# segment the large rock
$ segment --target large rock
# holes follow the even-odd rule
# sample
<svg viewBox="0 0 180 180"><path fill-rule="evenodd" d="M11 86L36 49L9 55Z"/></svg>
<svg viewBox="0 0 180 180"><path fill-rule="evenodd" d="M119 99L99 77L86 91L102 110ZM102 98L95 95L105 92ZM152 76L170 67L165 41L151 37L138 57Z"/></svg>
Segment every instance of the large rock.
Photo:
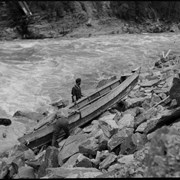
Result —
<svg viewBox="0 0 180 180"><path fill-rule="evenodd" d="M135 131L136 132L143 133L145 129L147 126L147 122L143 122L145 123L140 124Z"/></svg>
<svg viewBox="0 0 180 180"><path fill-rule="evenodd" d="M180 104L180 79L175 77L173 80L172 86L170 90L170 98L172 99L176 99L176 100L179 106Z"/></svg>
<svg viewBox="0 0 180 180"><path fill-rule="evenodd" d="M160 102L161 100L161 99L158 95L154 94L153 95L151 99L151 107Z"/></svg>
<svg viewBox="0 0 180 180"><path fill-rule="evenodd" d="M69 177L69 176L74 174L78 174L77 178L78 177L83 177L83 175L86 175L86 178L88 174L90 177L94 177L93 174L95 174L97 176L102 174L98 169L94 168L85 168L81 167L69 168L64 168L60 167L58 168L48 168L47 171L48 177L53 178L64 178ZM91 174L91 175L89 174L90 172Z"/></svg>
<svg viewBox="0 0 180 180"><path fill-rule="evenodd" d="M135 108L131 108L125 111L123 114L130 114L134 117L135 117L139 114L143 112L141 108L137 107L133 107Z"/></svg>
<svg viewBox="0 0 180 180"><path fill-rule="evenodd" d="M110 172L107 172L97 176L94 178L102 178L100 179L107 178L119 178L119 170L116 169Z"/></svg>
<svg viewBox="0 0 180 180"><path fill-rule="evenodd" d="M20 179L35 179L36 178L35 173L33 168L29 166L25 166L27 167L23 167L19 168L18 173L16 177L17 180L17 178Z"/></svg>
<svg viewBox="0 0 180 180"><path fill-rule="evenodd" d="M73 155L60 167L67 168L71 168L75 167L77 159L80 154L81 153L77 153Z"/></svg>
<svg viewBox="0 0 180 180"><path fill-rule="evenodd" d="M85 168L93 167L93 165L90 159L86 157L82 154L79 154L78 158L77 156L76 167L87 167Z"/></svg>
<svg viewBox="0 0 180 180"><path fill-rule="evenodd" d="M141 98L128 98L127 97L126 102L128 105L127 104L128 108L133 108L138 106L142 106L140 105L144 102L145 98L143 97L139 97Z"/></svg>
<svg viewBox="0 0 180 180"><path fill-rule="evenodd" d="M165 127L162 128L156 131L156 135L151 139L149 152L151 152L146 155L146 161L143 162L148 166L146 177L175 177L179 171L179 166L180 153L179 155L180 149L180 135L178 131L173 128Z"/></svg>
<svg viewBox="0 0 180 180"><path fill-rule="evenodd" d="M109 138L103 133L98 137L99 150L101 151L102 150L106 150L107 148L107 146Z"/></svg>
<svg viewBox="0 0 180 180"><path fill-rule="evenodd" d="M136 117L135 120L134 125L135 129L142 123L151 118L157 115L158 110L156 109L158 108L152 108L150 109L144 113L141 114Z"/></svg>
<svg viewBox="0 0 180 180"><path fill-rule="evenodd" d="M99 147L98 140L93 137L91 138L90 138L83 142L79 145L79 152L83 154L88 156L89 155L96 155L97 150L99 150Z"/></svg>
<svg viewBox="0 0 180 180"><path fill-rule="evenodd" d="M146 111L145 112L150 109L151 105L151 100L152 99L148 98L147 99L146 98L142 104L142 108Z"/></svg>
<svg viewBox="0 0 180 180"><path fill-rule="evenodd" d="M109 154L108 150L103 151L99 152L101 151L97 151L96 158L95 159L91 159L91 162L93 162L93 164L97 165L107 157L108 157L110 153Z"/></svg>
<svg viewBox="0 0 180 180"><path fill-rule="evenodd" d="M128 128L134 128L134 116L131 114L124 114L123 116L118 122L119 129Z"/></svg>
<svg viewBox="0 0 180 180"><path fill-rule="evenodd" d="M146 144L147 140L147 136L144 134L138 133L136 133L132 135L132 139L133 143L137 146L137 149L140 149Z"/></svg>
<svg viewBox="0 0 180 180"><path fill-rule="evenodd" d="M55 147L49 146L46 151L44 160L42 162L41 166L39 168L38 172L38 176L41 177L45 174L46 170L46 168L53 167L58 167L59 165L58 158L59 150Z"/></svg>
<svg viewBox="0 0 180 180"><path fill-rule="evenodd" d="M107 169L112 163L116 161L117 157L115 154L111 153L99 164L99 169Z"/></svg>
<svg viewBox="0 0 180 180"><path fill-rule="evenodd" d="M129 136L124 138L124 140L121 145L120 154L126 155L133 154L136 150L137 152L137 144L133 141L132 136L133 135L129 135Z"/></svg>
<svg viewBox="0 0 180 180"><path fill-rule="evenodd" d="M35 155L33 151L30 149L29 149L25 151L24 154L24 159L27 160L31 160L35 159Z"/></svg>
<svg viewBox="0 0 180 180"><path fill-rule="evenodd" d="M103 131L106 136L110 138L111 136L117 132L119 127L118 126L115 120L112 119L115 117L115 114L110 114L110 115L103 117L99 119L99 125L100 127Z"/></svg>
<svg viewBox="0 0 180 180"><path fill-rule="evenodd" d="M90 124L92 125L86 126L88 127L83 128L83 132L86 133L92 133L92 134L96 133L99 129L99 122L97 121L98 122L93 121L95 122Z"/></svg>
<svg viewBox="0 0 180 180"><path fill-rule="evenodd" d="M99 128L97 129L96 130L91 132L89 135L89 137L93 137L97 139L100 139L98 138L104 134L102 129Z"/></svg>
<svg viewBox="0 0 180 180"><path fill-rule="evenodd" d="M150 143L148 143L150 142L146 143L144 147L141 149L137 151L133 154L135 160L141 162L145 161L146 155L150 153Z"/></svg>
<svg viewBox="0 0 180 180"><path fill-rule="evenodd" d="M109 141L108 142L108 149L111 151L115 148L123 143L126 137L127 137L133 133L133 129L131 128L125 128L123 129L118 131L118 133L117 133L111 137Z"/></svg>
<svg viewBox="0 0 180 180"><path fill-rule="evenodd" d="M7 174L8 174L8 171L9 167L5 161L0 160L0 179L4 179Z"/></svg>
<svg viewBox="0 0 180 180"><path fill-rule="evenodd" d="M79 146L83 141L87 140L88 136L85 134L81 134L79 135L69 136L64 145L61 151L60 150L61 158L63 161L64 162L70 157L75 154L79 152Z"/></svg>
<svg viewBox="0 0 180 180"><path fill-rule="evenodd" d="M128 155L125 155L119 158L117 159L119 160L117 160L119 164L128 166L132 164L134 160L134 155L132 154Z"/></svg>
<svg viewBox="0 0 180 180"><path fill-rule="evenodd" d="M154 86L158 84L160 80L158 79L154 79L156 80L149 80L151 81L145 80L139 85L142 87L150 87Z"/></svg>

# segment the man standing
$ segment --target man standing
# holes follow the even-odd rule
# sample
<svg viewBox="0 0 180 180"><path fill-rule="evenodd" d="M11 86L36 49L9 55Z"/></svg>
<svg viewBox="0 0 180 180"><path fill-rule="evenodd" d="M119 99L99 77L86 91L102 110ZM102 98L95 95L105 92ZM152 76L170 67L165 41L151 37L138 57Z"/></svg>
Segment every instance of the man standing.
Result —
<svg viewBox="0 0 180 180"><path fill-rule="evenodd" d="M77 78L76 81L76 83L74 87L73 87L71 92L72 96L72 102L76 103L76 101L77 101L83 96L81 92L81 86L80 88L81 83L81 79L79 78Z"/></svg>
<svg viewBox="0 0 180 180"><path fill-rule="evenodd" d="M57 148L58 144L57 146L57 141L59 134L59 133L61 130L62 129L64 130L65 134L65 138L66 138L70 135L68 125L69 124L68 121L68 116L69 114L67 109L65 108L62 109L53 115L55 116L51 117L57 121L54 124L54 130L52 140L52 146L56 146Z"/></svg>

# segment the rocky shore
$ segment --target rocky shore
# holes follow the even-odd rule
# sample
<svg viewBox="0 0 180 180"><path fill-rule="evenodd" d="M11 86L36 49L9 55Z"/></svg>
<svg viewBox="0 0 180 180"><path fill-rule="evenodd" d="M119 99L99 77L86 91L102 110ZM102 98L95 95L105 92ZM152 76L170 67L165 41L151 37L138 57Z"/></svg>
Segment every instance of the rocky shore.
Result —
<svg viewBox="0 0 180 180"><path fill-rule="evenodd" d="M94 120L87 126L82 128L78 128L66 139L59 142L59 148L49 146L38 151L33 151L25 146L18 143L17 138L23 135L23 130L20 126L18 130L13 128L13 125L1 129L1 144L8 142L9 135L12 131L16 131L17 136L11 141L11 147L1 152L0 157L0 178L11 178L15 179L20 178L108 178L112 177L116 178L127 177L179 177L179 168L180 136L179 129L180 125L178 120L179 100L179 65L180 57L174 55L170 49L168 52L164 53L149 71L141 73L139 79L138 83L128 96L126 96L123 100ZM32 119L34 124L42 119L48 114L24 113L17 112L14 116L9 118L16 118L15 124L19 121L25 120L30 123ZM174 110L178 116L173 116Z"/></svg>

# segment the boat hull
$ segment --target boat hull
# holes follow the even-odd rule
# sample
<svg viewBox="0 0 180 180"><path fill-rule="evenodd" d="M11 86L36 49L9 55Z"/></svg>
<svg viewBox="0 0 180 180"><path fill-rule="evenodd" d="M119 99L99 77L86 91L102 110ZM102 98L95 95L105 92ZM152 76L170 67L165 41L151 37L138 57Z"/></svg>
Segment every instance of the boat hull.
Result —
<svg viewBox="0 0 180 180"><path fill-rule="evenodd" d="M137 84L140 70L136 71L133 75L129 77L123 82L118 86L114 88L114 89L104 96L96 101L91 103L91 104L84 106L81 110L81 114L75 114L71 116L68 118L69 122L69 126L70 132L75 128L80 127L89 122L101 114L116 103L118 102L126 96L134 87ZM29 148L33 149L38 148L51 142L52 138L53 130L53 123L48 125L47 125L33 132L23 136L23 137L19 139L20 142L26 144ZM59 135L59 140L63 139L64 133L65 132L61 131Z"/></svg>

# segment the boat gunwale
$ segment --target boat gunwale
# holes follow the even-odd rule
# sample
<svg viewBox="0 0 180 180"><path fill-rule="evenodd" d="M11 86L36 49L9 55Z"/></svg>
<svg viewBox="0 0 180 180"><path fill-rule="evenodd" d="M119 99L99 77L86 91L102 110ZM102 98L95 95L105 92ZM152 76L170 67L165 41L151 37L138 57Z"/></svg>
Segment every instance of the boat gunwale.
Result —
<svg viewBox="0 0 180 180"><path fill-rule="evenodd" d="M140 71L139 69L139 71L137 70L136 72L131 75L131 76L127 78L127 80L126 82L126 80L121 83L121 84L111 91L109 92L114 92L117 88L118 90L120 85L121 89L121 92L125 89L129 87L127 86L131 87L129 86L127 81L129 80L129 78L132 78L131 82L132 84L134 80L135 82L135 79L139 77ZM33 132L32 132L28 134L27 134L20 138L18 139L21 143L21 140L24 141L22 140L26 141L25 138L22 138L27 135L27 136L30 135L32 136ZM92 112L88 114L84 117L82 117L82 119L85 118L85 117L90 115L93 114L94 111ZM30 139L34 139L30 141L35 141L37 138L38 140L37 136L35 139L32 138ZM43 129L40 130L42 131L46 128L48 127L46 126L44 126ZM108 103L103 103L103 104L102 106L106 105ZM126 84L127 84L125 88L123 87L125 83ZM45 135L46 136L52 132L50 132ZM95 111L96 111L100 109L101 107L100 107L96 110ZM71 127L71 123L72 124L75 122L71 122L70 125ZM119 93L115 96L119 96L117 95L121 93ZM52 126L54 124L51 124L51 128ZM106 97L108 94L110 93L106 94ZM42 135L41 137L39 137L40 138L43 137ZM111 98L113 99L116 97ZM125 93L124 97L126 95ZM76 119L75 123L77 121Z"/></svg>

